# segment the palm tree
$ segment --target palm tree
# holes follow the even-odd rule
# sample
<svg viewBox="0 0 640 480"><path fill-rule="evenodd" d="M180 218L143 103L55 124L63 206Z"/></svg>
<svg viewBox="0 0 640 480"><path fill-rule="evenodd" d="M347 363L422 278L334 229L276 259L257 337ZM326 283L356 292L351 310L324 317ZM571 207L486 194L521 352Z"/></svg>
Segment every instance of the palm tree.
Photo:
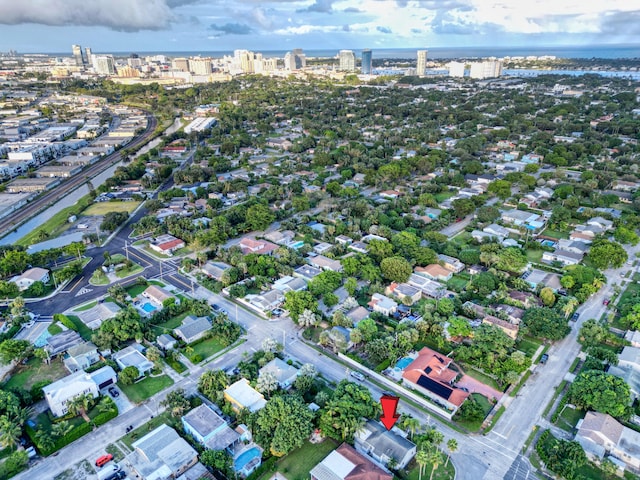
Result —
<svg viewBox="0 0 640 480"><path fill-rule="evenodd" d="M403 420L402 425L403 428L408 431L409 434L411 439L413 439L413 436L420 427L420 423L419 420L413 417L408 416Z"/></svg>
<svg viewBox="0 0 640 480"><path fill-rule="evenodd" d="M427 451L423 449L420 449L416 454L416 461L419 466L419 480L422 480L422 476L426 466L429 461L429 455Z"/></svg>
<svg viewBox="0 0 640 480"><path fill-rule="evenodd" d="M22 428L21 423L9 417L9 416L4 415L0 417L0 443L5 447L11 447L16 445L22 433Z"/></svg>
<svg viewBox="0 0 640 480"><path fill-rule="evenodd" d="M48 451L53 449L55 445L55 442L52 437L49 433L42 429L38 429L35 434L35 437L38 448L42 451Z"/></svg>
<svg viewBox="0 0 640 480"><path fill-rule="evenodd" d="M66 404L69 412L77 416L78 415L82 416L86 423L91 421L87 414L87 410L89 409L93 399L91 395L87 394L83 394L74 398Z"/></svg>
<svg viewBox="0 0 640 480"><path fill-rule="evenodd" d="M56 437L63 437L73 429L73 426L69 424L69 422L63 419L61 422L55 423L51 426L51 433Z"/></svg>
<svg viewBox="0 0 640 480"><path fill-rule="evenodd" d="M432 464L432 468L429 480L432 480L435 471L438 467L442 460L442 455L440 451L436 448L433 449L433 450L428 453L429 462Z"/></svg>
<svg viewBox="0 0 640 480"><path fill-rule="evenodd" d="M98 411L102 413L108 412L114 409L114 405L113 401L109 398L105 396L101 398L97 406Z"/></svg>
<svg viewBox="0 0 640 480"><path fill-rule="evenodd" d="M453 454L458 448L458 444L456 439L452 438L447 441L447 447L449 454L448 452L447 458L445 463L445 467L447 466L450 459L451 454Z"/></svg>

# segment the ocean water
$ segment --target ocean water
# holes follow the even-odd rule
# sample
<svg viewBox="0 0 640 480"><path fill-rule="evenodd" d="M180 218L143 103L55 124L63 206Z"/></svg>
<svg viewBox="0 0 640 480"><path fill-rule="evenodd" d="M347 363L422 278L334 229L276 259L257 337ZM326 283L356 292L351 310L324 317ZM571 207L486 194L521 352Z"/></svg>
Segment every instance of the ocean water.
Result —
<svg viewBox="0 0 640 480"><path fill-rule="evenodd" d="M632 59L640 59L640 44L606 45L598 45L570 46L525 46L511 47L507 46L485 47L424 47L428 52L428 59L473 58L515 56L536 56L551 55L561 58L596 58L613 59L617 58ZM378 49L372 48L372 55L374 59L392 58L397 59L415 59L417 48L382 48ZM175 51L137 52L142 55L163 54L174 57L199 55L220 58L225 55L234 55L232 50L225 51ZM338 53L338 49L302 49L307 57L335 57ZM262 53L265 58L277 57L282 59L288 50L266 50L254 49L254 51ZM361 56L362 49L353 49L357 57ZM58 56L71 56L66 52L59 54L50 54ZM128 56L130 52L121 52L122 55Z"/></svg>

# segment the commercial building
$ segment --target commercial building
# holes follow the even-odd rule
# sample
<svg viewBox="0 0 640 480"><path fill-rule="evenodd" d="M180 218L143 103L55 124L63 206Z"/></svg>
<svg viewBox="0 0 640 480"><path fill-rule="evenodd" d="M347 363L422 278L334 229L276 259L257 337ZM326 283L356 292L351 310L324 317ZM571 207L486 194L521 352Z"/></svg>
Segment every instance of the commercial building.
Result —
<svg viewBox="0 0 640 480"><path fill-rule="evenodd" d="M85 63L85 60L83 56L82 47L79 45L72 45L72 55L75 61L76 66L83 67Z"/></svg>
<svg viewBox="0 0 640 480"><path fill-rule="evenodd" d="M488 60L490 61L477 62L471 63L470 73L470 77L476 79L496 78L502 76L502 62L497 60Z"/></svg>
<svg viewBox="0 0 640 480"><path fill-rule="evenodd" d="M373 69L372 68L372 51L369 49L365 49L362 51L361 70L362 74L368 75L372 74Z"/></svg>
<svg viewBox="0 0 640 480"><path fill-rule="evenodd" d="M115 61L112 55L93 55L92 61L92 65L95 71L99 75L116 75Z"/></svg>
<svg viewBox="0 0 640 480"><path fill-rule="evenodd" d="M284 59L285 69L291 71L295 71L306 67L306 57L302 49L294 49L290 52L286 52ZM265 70L267 69L265 63Z"/></svg>
<svg viewBox="0 0 640 480"><path fill-rule="evenodd" d="M449 72L449 76L452 77L460 78L464 77L465 69L465 64L461 62L459 62L453 61L448 64Z"/></svg>
<svg viewBox="0 0 640 480"><path fill-rule="evenodd" d="M216 124L217 120L212 117L200 117L195 119L186 126L184 128L184 132L188 134L194 132L201 132L211 127Z"/></svg>
<svg viewBox="0 0 640 480"><path fill-rule="evenodd" d="M32 193L45 191L50 189L59 184L61 180L48 178L20 178L13 181L7 185L7 193L17 193L28 192Z"/></svg>
<svg viewBox="0 0 640 480"><path fill-rule="evenodd" d="M424 75L426 68L427 54L427 50L418 50L417 53L417 66L416 71L417 75Z"/></svg>
<svg viewBox="0 0 640 480"><path fill-rule="evenodd" d="M339 65L338 70L347 72L351 72L355 71L355 53L351 50L342 50L338 53Z"/></svg>
<svg viewBox="0 0 640 480"><path fill-rule="evenodd" d="M204 58L196 57L188 60L188 64L189 70L195 75L208 75L212 73L212 62L211 58Z"/></svg>

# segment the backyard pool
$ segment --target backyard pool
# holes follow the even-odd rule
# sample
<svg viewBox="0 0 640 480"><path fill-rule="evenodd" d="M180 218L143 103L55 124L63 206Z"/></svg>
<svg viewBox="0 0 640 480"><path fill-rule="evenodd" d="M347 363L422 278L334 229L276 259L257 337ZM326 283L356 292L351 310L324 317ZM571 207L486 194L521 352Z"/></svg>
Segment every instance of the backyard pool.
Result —
<svg viewBox="0 0 640 480"><path fill-rule="evenodd" d="M304 245L304 241L298 241L294 242L289 245L290 247L291 248L296 249L296 250L300 248Z"/></svg>
<svg viewBox="0 0 640 480"><path fill-rule="evenodd" d="M405 357L401 359L396 363L395 368L399 370L404 370L408 365L412 363L414 359L410 357Z"/></svg>
<svg viewBox="0 0 640 480"><path fill-rule="evenodd" d="M47 343L47 338L51 337L51 333L46 329L45 329L34 342L34 346L38 348L40 348L44 347Z"/></svg>
<svg viewBox="0 0 640 480"><path fill-rule="evenodd" d="M247 475L249 473L260 463L261 455L260 449L256 447L252 447L241 453L234 461L234 470L237 472L242 472Z"/></svg>
<svg viewBox="0 0 640 480"><path fill-rule="evenodd" d="M541 245L548 247L555 247L556 243L550 240L543 240L541 243Z"/></svg>
<svg viewBox="0 0 640 480"><path fill-rule="evenodd" d="M149 313L152 313L157 310L157 307L148 302L144 303L141 307L145 312Z"/></svg>

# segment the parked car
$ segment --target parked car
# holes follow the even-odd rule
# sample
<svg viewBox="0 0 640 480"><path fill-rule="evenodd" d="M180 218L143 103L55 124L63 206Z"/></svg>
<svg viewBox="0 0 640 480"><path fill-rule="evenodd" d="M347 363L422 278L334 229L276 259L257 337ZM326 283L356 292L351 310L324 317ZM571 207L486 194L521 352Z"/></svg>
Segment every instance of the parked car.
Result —
<svg viewBox="0 0 640 480"><path fill-rule="evenodd" d="M350 374L352 377L360 381L364 381L365 380L365 376L361 373L357 371L351 371Z"/></svg>
<svg viewBox="0 0 640 480"><path fill-rule="evenodd" d="M603 300L603 305L607 306L610 302L610 300L611 299L607 298Z"/></svg>
<svg viewBox="0 0 640 480"><path fill-rule="evenodd" d="M545 364L547 361L549 357L549 355L547 354L543 354L540 358L540 362L541 364Z"/></svg>
<svg viewBox="0 0 640 480"><path fill-rule="evenodd" d="M218 305L214 303L211 306L213 310L217 312L218 311L219 311L221 307Z"/></svg>
<svg viewBox="0 0 640 480"><path fill-rule="evenodd" d="M571 320L572 321L574 322L578 320L580 315L578 314L580 313L576 312L572 315Z"/></svg>
<svg viewBox="0 0 640 480"><path fill-rule="evenodd" d="M112 460L113 460L113 455L111 454L107 454L98 458L95 463L96 466L101 467L103 466Z"/></svg>
<svg viewBox="0 0 640 480"><path fill-rule="evenodd" d="M114 397L114 398L119 396L119 391L114 387L110 387L108 390L109 394Z"/></svg>

